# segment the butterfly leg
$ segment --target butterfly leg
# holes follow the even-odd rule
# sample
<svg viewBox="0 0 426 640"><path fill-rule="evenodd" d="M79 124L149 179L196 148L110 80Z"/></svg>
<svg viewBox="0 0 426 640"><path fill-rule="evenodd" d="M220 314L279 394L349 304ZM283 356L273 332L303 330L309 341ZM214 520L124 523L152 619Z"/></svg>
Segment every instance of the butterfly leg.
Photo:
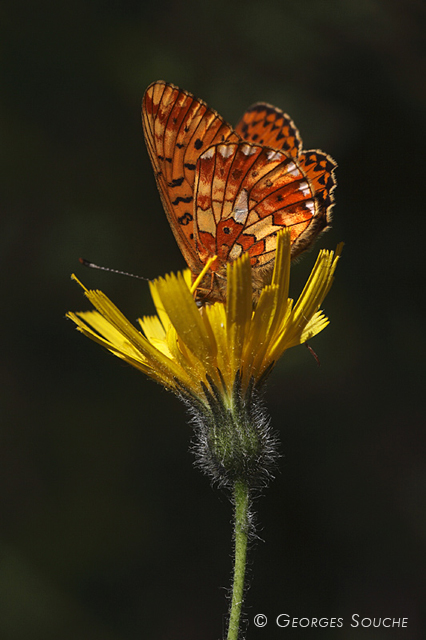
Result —
<svg viewBox="0 0 426 640"><path fill-rule="evenodd" d="M206 274L205 278L198 284L202 285L196 288L196 293L195 298L198 304L221 302L226 303L226 277L222 274L216 271L211 271L210 276Z"/></svg>
<svg viewBox="0 0 426 640"><path fill-rule="evenodd" d="M318 366L320 366L320 360L317 354L316 353L308 343L307 340L304 344L314 358Z"/></svg>
<svg viewBox="0 0 426 640"><path fill-rule="evenodd" d="M202 287L197 287L194 291L194 297L198 304L202 305L203 303L208 301L211 297L213 293L214 289L214 281L215 273L210 271L210 283L208 288ZM204 281L207 279L205 277Z"/></svg>

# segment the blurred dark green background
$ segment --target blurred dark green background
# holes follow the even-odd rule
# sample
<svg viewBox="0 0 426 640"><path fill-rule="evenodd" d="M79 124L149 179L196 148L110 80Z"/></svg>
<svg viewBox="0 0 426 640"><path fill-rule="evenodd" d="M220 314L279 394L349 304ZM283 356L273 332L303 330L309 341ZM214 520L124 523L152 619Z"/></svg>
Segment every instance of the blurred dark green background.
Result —
<svg viewBox="0 0 426 640"><path fill-rule="evenodd" d="M293 296L298 293L320 247L334 248L341 239L347 243L334 286L324 306L332 325L312 342L322 367L301 347L286 354L271 378L266 399L283 447L279 475L257 505L260 539L251 556L251 587L247 596L248 640L284 638L335 638L341 640L421 639L425 637L426 443L424 411L425 342L420 303L424 301L426 43L425 5L422 1L364 0L205 2L167 0L149 3L128 0L59 2L18 0L1 5L1 141L2 415L0 458L0 638L7 640L217 640L221 637L231 569L231 510L225 495L211 489L207 479L194 470L184 407L172 396L77 333L64 312L89 308L79 288L69 277L74 270L87 286L103 289L131 319L153 310L146 283L81 268L78 257L151 277L185 266L162 209L142 137L139 108L144 89L154 80L165 79L197 94L234 124L249 104L262 99L289 111L301 131L306 149L320 147L339 162L333 228L293 270ZM282 612L295 617L345 617L344 628L331 630L276 629L273 619ZM369 617L409 617L408 630L350 629L350 616L355 613ZM253 615L265 613L271 622L264 630L253 626Z"/></svg>

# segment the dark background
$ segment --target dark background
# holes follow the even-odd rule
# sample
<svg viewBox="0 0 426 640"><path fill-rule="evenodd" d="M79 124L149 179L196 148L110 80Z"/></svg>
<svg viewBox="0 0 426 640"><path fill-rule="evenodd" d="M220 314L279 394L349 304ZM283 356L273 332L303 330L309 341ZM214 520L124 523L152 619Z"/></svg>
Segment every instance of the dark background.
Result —
<svg viewBox="0 0 426 640"><path fill-rule="evenodd" d="M238 2L79 0L69 3L16 1L1 5L1 243L2 315L0 487L0 638L7 640L216 640L221 637L231 570L231 509L225 494L212 490L207 479L194 469L189 447L191 436L183 406L173 396L77 333L64 312L90 308L70 274L74 270L87 286L103 289L131 319L153 311L146 283L82 268L77 257L151 277L185 266L162 209L142 137L139 108L144 89L154 80L165 79L197 94L234 124L253 101L266 100L289 112L302 132L305 148L321 148L339 161L333 228L292 271L292 292L297 295L319 249L346 242L335 283L324 305L332 325L311 342L321 361L319 369L305 348L292 349L279 363L269 383L266 399L283 454L276 480L257 504L260 539L251 552L251 586L247 596L248 640L322 638L353 640L424 639L426 451L424 400L425 339L420 304L424 298L426 33L425 6L420 0L330 0ZM276 629L273 619L282 612L295 617L345 617L342 629ZM350 629L350 617L357 612L362 617L408 617L408 630ZM252 623L256 612L269 616L268 628L258 630Z"/></svg>

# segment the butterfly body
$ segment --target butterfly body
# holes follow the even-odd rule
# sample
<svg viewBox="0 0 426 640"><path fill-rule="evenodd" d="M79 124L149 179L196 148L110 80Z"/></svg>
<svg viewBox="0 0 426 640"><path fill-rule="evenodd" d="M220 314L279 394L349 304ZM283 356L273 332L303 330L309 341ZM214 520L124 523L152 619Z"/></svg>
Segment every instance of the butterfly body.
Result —
<svg viewBox="0 0 426 640"><path fill-rule="evenodd" d="M195 280L210 257L217 256L197 290L197 299L202 303L226 299L226 264L247 251L252 267L254 298L271 277L276 247L276 234L283 226L291 229L292 258L304 251L329 224L333 198L335 161L320 151L302 152L300 135L291 119L275 107L261 103L254 105L245 114L235 130L203 102L172 85L159 81L147 88L142 105L142 118L146 142L164 207L176 239Z"/></svg>

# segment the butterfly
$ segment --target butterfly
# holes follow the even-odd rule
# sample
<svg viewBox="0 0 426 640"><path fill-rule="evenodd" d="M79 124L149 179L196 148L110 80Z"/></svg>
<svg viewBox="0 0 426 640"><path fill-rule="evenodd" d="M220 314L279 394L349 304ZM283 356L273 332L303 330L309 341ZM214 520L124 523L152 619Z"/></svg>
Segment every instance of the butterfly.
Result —
<svg viewBox="0 0 426 640"><path fill-rule="evenodd" d="M271 279L276 249L276 233L283 227L290 227L292 259L311 246L314 240L329 226L334 197L336 163L329 155L317 150L303 151L299 132L289 116L280 110L266 103L257 103L250 107L234 129L215 111L190 93L161 80L150 85L144 95L142 105L142 120L145 139L164 209L179 247L195 280L211 257L218 256L196 291L196 300L201 304L226 300L226 265L247 251L252 267L254 301L260 291Z"/></svg>

